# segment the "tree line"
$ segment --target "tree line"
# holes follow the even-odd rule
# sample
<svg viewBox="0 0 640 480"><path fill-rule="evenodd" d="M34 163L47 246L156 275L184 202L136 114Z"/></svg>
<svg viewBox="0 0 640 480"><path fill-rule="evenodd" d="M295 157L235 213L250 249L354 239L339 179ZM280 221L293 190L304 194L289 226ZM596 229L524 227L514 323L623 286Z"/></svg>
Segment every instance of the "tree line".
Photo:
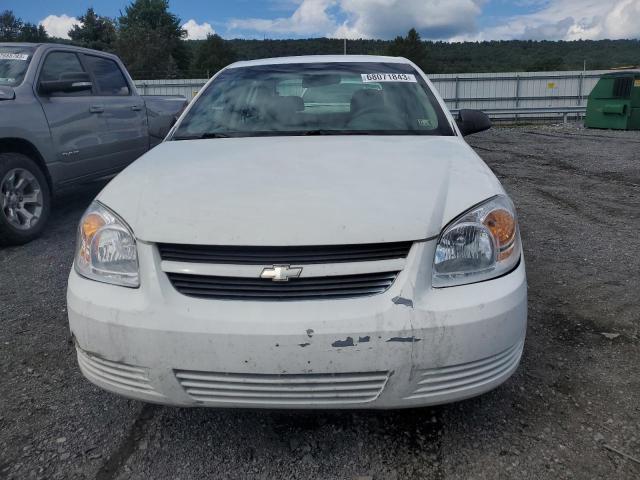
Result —
<svg viewBox="0 0 640 480"><path fill-rule="evenodd" d="M50 38L44 28L21 20L8 10L0 13L0 42L38 42L55 41L114 53L120 56L134 78L201 78L210 76L225 66L237 60L296 55L339 54L343 53L343 40L324 38L273 40L224 39L215 33L204 40L188 40L180 18L170 11L168 0L132 0L116 19L98 15L92 7L77 19L81 22L68 32L70 39ZM448 73L567 70L604 69L640 64L640 40L527 41L523 40L472 42L423 41L415 29L411 29L405 36L399 36L392 40L351 40L347 42L348 53L401 56L411 59L428 73Z"/></svg>

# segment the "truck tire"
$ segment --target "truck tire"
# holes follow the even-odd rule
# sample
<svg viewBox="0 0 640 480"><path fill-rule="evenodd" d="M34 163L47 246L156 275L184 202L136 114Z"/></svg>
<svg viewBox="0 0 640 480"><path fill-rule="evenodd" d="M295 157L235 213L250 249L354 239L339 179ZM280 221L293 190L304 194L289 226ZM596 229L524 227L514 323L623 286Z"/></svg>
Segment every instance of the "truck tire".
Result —
<svg viewBox="0 0 640 480"><path fill-rule="evenodd" d="M0 153L0 245L18 245L26 243L41 235L49 216L51 208L51 193L45 175L39 167L31 158L19 153L6 152L8 153Z"/></svg>

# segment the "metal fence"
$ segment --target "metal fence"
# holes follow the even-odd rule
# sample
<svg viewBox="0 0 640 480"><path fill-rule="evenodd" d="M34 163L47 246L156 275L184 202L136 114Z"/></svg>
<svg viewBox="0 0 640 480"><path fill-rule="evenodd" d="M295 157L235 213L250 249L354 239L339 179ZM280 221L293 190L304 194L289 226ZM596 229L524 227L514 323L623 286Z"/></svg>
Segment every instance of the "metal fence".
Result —
<svg viewBox="0 0 640 480"><path fill-rule="evenodd" d="M581 117L584 113L588 96L602 74L609 71L565 71L557 72L438 74L430 75L429 77L451 110L456 111L463 108L471 108L484 110L495 119L536 118L556 118ZM190 79L188 80L139 80L135 82L142 95L181 95L191 99L207 81L206 79Z"/></svg>

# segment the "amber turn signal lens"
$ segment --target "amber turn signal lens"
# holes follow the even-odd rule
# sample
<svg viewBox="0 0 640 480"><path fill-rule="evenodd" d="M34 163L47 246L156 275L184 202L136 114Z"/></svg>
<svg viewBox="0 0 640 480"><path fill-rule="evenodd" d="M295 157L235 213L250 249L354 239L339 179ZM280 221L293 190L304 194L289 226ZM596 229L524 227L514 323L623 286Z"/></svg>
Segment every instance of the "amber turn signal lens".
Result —
<svg viewBox="0 0 640 480"><path fill-rule="evenodd" d="M98 214L93 213L86 216L82 224L82 234L85 239L90 239L99 229L105 225L105 220Z"/></svg>
<svg viewBox="0 0 640 480"><path fill-rule="evenodd" d="M501 209L491 211L485 218L484 223L491 232L498 242L499 249L503 249L509 246L515 238L516 230L516 222L514 217L507 210Z"/></svg>

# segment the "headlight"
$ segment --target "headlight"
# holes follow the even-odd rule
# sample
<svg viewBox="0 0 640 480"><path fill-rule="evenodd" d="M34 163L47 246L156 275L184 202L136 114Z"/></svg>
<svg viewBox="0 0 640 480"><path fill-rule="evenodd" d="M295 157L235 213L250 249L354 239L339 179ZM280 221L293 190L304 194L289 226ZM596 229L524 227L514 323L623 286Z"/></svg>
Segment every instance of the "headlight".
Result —
<svg viewBox="0 0 640 480"><path fill-rule="evenodd" d="M102 282L129 287L139 287L139 273L136 243L133 233L126 223L113 212L99 203L94 201L90 206L81 219L78 231L77 247L74 265L76 272L86 278Z"/></svg>
<svg viewBox="0 0 640 480"><path fill-rule="evenodd" d="M472 283L490 279L508 273L517 265L521 254L521 245L515 209L510 199L505 196L497 196L473 208L459 217L444 229L439 238L434 258L432 287L445 287Z"/></svg>

